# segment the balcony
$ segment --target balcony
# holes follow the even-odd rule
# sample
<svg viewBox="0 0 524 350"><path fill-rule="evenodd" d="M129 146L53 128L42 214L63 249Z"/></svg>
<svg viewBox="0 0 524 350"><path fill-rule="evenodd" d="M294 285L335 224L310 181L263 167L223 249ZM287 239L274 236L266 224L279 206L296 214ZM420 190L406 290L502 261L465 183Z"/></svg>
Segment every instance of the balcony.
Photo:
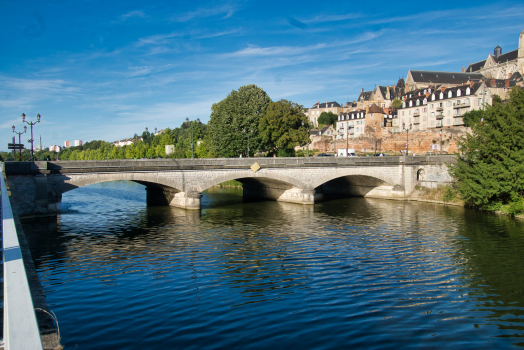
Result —
<svg viewBox="0 0 524 350"><path fill-rule="evenodd" d="M420 124L420 117L415 117L413 123L414 124Z"/></svg>
<svg viewBox="0 0 524 350"><path fill-rule="evenodd" d="M457 109L459 108L463 108L470 107L470 102L463 102L459 103L453 103L453 108Z"/></svg>
<svg viewBox="0 0 524 350"><path fill-rule="evenodd" d="M420 112L419 111L415 111L413 114L414 117L419 117L420 116Z"/></svg>
<svg viewBox="0 0 524 350"><path fill-rule="evenodd" d="M443 107L437 107L436 110L438 112L442 112L443 111Z"/></svg>
<svg viewBox="0 0 524 350"><path fill-rule="evenodd" d="M463 126L464 124L465 123L461 120L454 120L453 125L454 126Z"/></svg>
<svg viewBox="0 0 524 350"><path fill-rule="evenodd" d="M461 113L458 109L453 115L454 118L461 117L465 114L463 113Z"/></svg>

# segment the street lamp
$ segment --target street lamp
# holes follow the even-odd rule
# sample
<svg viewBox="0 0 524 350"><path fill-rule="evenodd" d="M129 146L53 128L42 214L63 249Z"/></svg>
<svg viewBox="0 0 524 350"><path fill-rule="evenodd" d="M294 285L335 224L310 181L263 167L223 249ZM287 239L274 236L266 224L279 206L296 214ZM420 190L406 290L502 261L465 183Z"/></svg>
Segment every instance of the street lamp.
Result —
<svg viewBox="0 0 524 350"><path fill-rule="evenodd" d="M249 132L246 132L246 131L245 127L243 130L247 135L247 156L249 159L250 153L249 136ZM250 132L253 133L253 129L250 129Z"/></svg>
<svg viewBox="0 0 524 350"><path fill-rule="evenodd" d="M21 144L21 134L25 133L27 130L27 126L24 126L24 131L22 132L17 132L15 131L15 127L13 124L12 129L12 131L16 134L18 134L19 138L19 148ZM21 152L22 148L20 148L19 155L20 153L19 161L21 161Z"/></svg>
<svg viewBox="0 0 524 350"><path fill-rule="evenodd" d="M186 116L186 123L190 123L191 131L191 146L192 158L194 158L194 154L193 139L193 122L190 122L188 118Z"/></svg>
<svg viewBox="0 0 524 350"><path fill-rule="evenodd" d="M437 110L437 113L436 118L438 122L438 126L440 129L440 155L442 155L442 137L443 119L444 117L443 112L443 108L439 106L436 110Z"/></svg>
<svg viewBox="0 0 524 350"><path fill-rule="evenodd" d="M31 129L31 139L27 141L30 142L31 142L31 161L34 161L34 157L33 140L34 142L33 133L33 125L35 125L40 122L41 117L40 114L37 114L37 121L35 122L29 122L25 120L25 116L26 117L24 113L22 113L22 121L30 125Z"/></svg>
<svg viewBox="0 0 524 350"><path fill-rule="evenodd" d="M150 148L151 146L150 153L150 157L152 160L152 142L153 138L156 133L157 132L157 128L154 129L155 133L155 134L154 133L152 137L150 134ZM148 128L146 126L145 130L147 134L148 131Z"/></svg>
<svg viewBox="0 0 524 350"><path fill-rule="evenodd" d="M407 134L406 151L406 155L409 155L409 150L408 146L409 140L409 132L412 128L412 124L409 124L409 126L407 129L405 123L403 122L402 124L403 128L406 132Z"/></svg>
<svg viewBox="0 0 524 350"><path fill-rule="evenodd" d="M343 127L341 127L338 132L339 134L342 138L343 140L344 136L344 131ZM346 151L347 153L347 150Z"/></svg>
<svg viewBox="0 0 524 350"><path fill-rule="evenodd" d="M305 156L309 157L309 124L306 128L307 132L307 155ZM302 121L302 126L304 127L305 125L304 121Z"/></svg>

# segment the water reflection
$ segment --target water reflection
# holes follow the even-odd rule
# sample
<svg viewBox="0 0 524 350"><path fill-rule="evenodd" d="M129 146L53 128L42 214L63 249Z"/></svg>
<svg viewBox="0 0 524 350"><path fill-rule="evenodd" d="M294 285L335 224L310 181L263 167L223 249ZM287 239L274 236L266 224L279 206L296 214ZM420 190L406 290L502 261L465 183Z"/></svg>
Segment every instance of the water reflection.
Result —
<svg viewBox="0 0 524 350"><path fill-rule="evenodd" d="M62 213L56 222L38 220L25 223L33 255L52 309L58 314L65 345L88 349L110 347L117 348L334 348L442 348L452 342L471 348L490 348L519 343L523 325L522 224L513 220L458 208L427 204L357 198L326 201L313 207L287 203L244 201L238 189L211 189L202 197L202 211L187 211L170 207L146 207L144 187L131 183L119 182L89 186L69 192L63 199Z"/></svg>

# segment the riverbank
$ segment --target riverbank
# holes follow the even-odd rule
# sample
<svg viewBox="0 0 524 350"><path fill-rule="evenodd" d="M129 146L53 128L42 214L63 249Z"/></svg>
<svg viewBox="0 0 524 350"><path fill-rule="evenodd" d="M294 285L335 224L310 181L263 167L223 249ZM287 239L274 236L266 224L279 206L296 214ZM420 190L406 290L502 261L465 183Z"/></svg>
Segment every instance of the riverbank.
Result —
<svg viewBox="0 0 524 350"><path fill-rule="evenodd" d="M449 205L466 207L465 203L461 198L457 190L450 185L431 189L417 186L412 195L407 199L411 201L427 202L439 204ZM510 205L503 205L501 204L497 206L491 206L494 208L473 208L475 209L507 216L511 216L519 219L524 220L524 213L516 214L511 212Z"/></svg>

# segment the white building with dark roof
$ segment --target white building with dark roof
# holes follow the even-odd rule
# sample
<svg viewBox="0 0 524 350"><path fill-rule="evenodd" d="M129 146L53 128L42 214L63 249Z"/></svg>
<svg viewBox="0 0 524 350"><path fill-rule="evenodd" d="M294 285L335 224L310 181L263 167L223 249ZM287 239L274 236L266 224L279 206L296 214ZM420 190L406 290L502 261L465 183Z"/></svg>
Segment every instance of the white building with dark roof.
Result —
<svg viewBox="0 0 524 350"><path fill-rule="evenodd" d="M309 120L311 125L314 127L318 127L318 118L322 112L331 112L338 115L341 111L342 112L344 107L335 101L331 102L326 101L326 103L321 103L319 102L307 110L305 113Z"/></svg>
<svg viewBox="0 0 524 350"><path fill-rule="evenodd" d="M452 87L473 81L477 82L483 80L483 76L481 73L459 72L424 71L420 70L409 70L406 80L405 94L417 90L424 89L436 86Z"/></svg>
<svg viewBox="0 0 524 350"><path fill-rule="evenodd" d="M462 116L467 112L473 110L484 109L486 104L492 104L492 95L484 82L478 82L472 81L459 86L451 87L446 87L444 84L437 87L430 87L426 89L420 89L416 92L408 93L404 98L402 105L398 110L398 129L392 130L395 132L402 132L404 124L408 129L411 124L413 130L423 130L444 127L464 126Z"/></svg>

